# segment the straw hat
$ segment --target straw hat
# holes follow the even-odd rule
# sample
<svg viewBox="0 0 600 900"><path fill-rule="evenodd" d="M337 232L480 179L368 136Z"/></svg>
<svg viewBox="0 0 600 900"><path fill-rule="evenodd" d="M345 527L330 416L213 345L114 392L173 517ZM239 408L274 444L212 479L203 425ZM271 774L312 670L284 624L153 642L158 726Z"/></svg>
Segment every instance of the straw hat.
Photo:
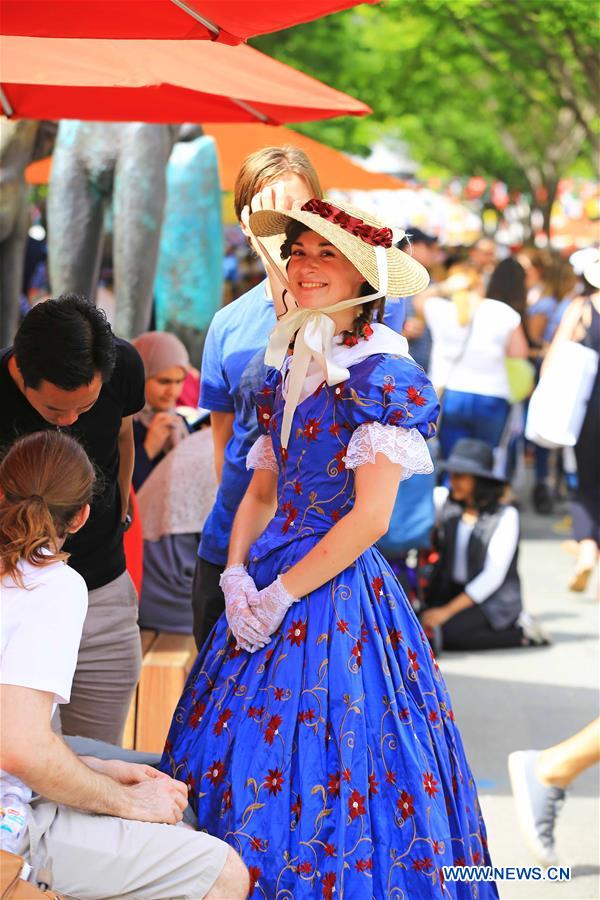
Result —
<svg viewBox="0 0 600 900"><path fill-rule="evenodd" d="M279 235L284 243L286 226L292 221L298 221L323 237L341 252L376 290L380 288L375 248L384 247L388 269L388 281L386 293L393 297L411 296L425 289L429 282L428 272L423 266L409 255L393 246L394 242L402 240L405 236L403 231L390 228L368 213L349 206L313 199L303 205L297 204L290 211L265 210L252 213L248 222L253 233L258 238Z"/></svg>

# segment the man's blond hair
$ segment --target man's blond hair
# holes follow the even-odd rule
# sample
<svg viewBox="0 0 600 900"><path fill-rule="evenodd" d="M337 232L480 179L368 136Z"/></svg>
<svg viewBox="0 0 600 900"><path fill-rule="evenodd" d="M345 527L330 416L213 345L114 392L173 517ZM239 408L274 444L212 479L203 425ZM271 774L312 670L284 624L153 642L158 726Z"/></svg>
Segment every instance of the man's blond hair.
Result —
<svg viewBox="0 0 600 900"><path fill-rule="evenodd" d="M281 147L274 146L261 149L249 155L244 161L236 180L234 191L234 201L236 216L240 221L242 209L251 202L252 197L268 183L275 181L285 175L294 174L304 179L308 184L311 197L322 198L323 194L317 174L307 155L299 148L289 145Z"/></svg>

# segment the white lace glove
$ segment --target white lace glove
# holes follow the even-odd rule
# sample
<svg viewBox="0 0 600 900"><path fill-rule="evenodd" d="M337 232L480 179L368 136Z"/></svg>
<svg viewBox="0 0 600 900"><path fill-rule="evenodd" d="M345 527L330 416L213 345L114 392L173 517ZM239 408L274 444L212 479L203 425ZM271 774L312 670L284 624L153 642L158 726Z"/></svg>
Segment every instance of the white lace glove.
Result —
<svg viewBox="0 0 600 900"><path fill-rule="evenodd" d="M287 611L298 599L290 594L283 585L279 575L276 580L253 596L249 597L249 601L252 611L261 624L266 627L268 635L272 635L280 625L284 618Z"/></svg>
<svg viewBox="0 0 600 900"><path fill-rule="evenodd" d="M248 652L252 652L268 643L269 635L265 627L255 616L249 604L250 599L258 597L258 592L254 582L247 572L245 566L240 564L228 567L220 576L219 583L224 593L226 618L230 628L239 645Z"/></svg>

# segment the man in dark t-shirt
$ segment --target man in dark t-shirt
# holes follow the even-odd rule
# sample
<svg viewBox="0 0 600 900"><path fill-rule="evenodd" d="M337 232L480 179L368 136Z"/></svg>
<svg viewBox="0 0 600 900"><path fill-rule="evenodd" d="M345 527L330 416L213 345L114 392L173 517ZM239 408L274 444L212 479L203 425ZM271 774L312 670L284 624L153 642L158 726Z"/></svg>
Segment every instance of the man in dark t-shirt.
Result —
<svg viewBox="0 0 600 900"><path fill-rule="evenodd" d="M134 456L132 415L144 406L144 367L136 350L126 341L115 338L103 312L84 299L71 295L40 303L29 312L16 335L14 346L0 351L0 448L5 451L17 437L48 428L61 428L79 440L98 470L98 484L87 525L67 541L64 549L70 553L69 564L85 578L89 593L89 605L70 702L60 708L63 732L120 743L130 701L138 679L141 665L136 594L126 569L123 545Z"/></svg>

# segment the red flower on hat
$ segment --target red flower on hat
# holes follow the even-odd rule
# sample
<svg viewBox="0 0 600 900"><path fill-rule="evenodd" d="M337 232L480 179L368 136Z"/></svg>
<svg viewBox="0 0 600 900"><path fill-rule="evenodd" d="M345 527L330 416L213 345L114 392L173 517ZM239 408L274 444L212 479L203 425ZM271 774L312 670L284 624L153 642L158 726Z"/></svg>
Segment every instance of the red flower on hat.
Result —
<svg viewBox="0 0 600 900"><path fill-rule="evenodd" d="M393 235L391 229L384 227L380 228L366 224L362 219L351 215L329 203L314 198L306 202L300 210L315 214L339 226L344 230L362 240L366 243L373 246L383 246L389 249L393 244Z"/></svg>

